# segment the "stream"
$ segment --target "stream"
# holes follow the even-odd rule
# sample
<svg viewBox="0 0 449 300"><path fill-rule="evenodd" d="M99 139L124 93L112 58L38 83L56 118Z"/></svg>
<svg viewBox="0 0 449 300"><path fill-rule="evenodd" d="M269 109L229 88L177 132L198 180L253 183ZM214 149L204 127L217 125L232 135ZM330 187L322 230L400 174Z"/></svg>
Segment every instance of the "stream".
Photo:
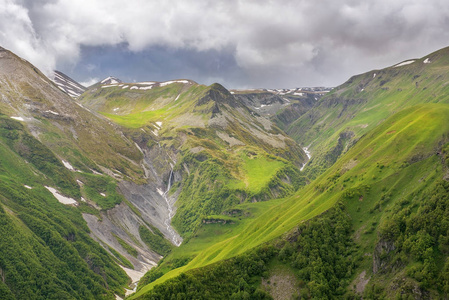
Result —
<svg viewBox="0 0 449 300"><path fill-rule="evenodd" d="M302 148L305 153L306 154L308 159L307 162L306 161L300 169L300 171L302 171L306 165L308 161L310 161L311 156L311 152L309 150L308 152L308 147L304 147Z"/></svg>

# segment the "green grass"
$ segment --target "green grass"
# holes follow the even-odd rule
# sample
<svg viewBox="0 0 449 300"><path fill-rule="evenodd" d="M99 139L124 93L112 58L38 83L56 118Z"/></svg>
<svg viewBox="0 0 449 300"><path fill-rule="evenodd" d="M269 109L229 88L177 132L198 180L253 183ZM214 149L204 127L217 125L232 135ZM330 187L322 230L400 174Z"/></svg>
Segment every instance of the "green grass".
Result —
<svg viewBox="0 0 449 300"><path fill-rule="evenodd" d="M139 228L139 234L143 242L145 242L148 246L151 249L157 253L164 256L170 252L172 248L172 246L159 231L153 233L146 227L142 225Z"/></svg>
<svg viewBox="0 0 449 300"><path fill-rule="evenodd" d="M107 176L93 174L83 173L79 173L78 176L83 183L82 187L82 191L87 199L92 201L99 206L102 210L106 210L111 209L126 199L122 195L118 193L117 182L113 179Z"/></svg>
<svg viewBox="0 0 449 300"><path fill-rule="evenodd" d="M134 269L134 267L130 261L128 260L122 255L112 248L108 246L108 250L119 260L119 264L123 265L123 266L128 268L130 269Z"/></svg>
<svg viewBox="0 0 449 300"><path fill-rule="evenodd" d="M240 157L242 160L242 169L245 173L242 181L246 184L245 188L255 194L261 191L272 179L276 172L282 169L286 164L279 160L267 157L263 155L257 155L253 156L247 153L242 153Z"/></svg>
<svg viewBox="0 0 449 300"><path fill-rule="evenodd" d="M163 119L166 114L166 109L159 109L161 110L148 111L133 113L125 115L118 115L106 113L102 114L109 118L116 123L122 126L129 128L139 128L144 126L150 123L151 121L156 122Z"/></svg>

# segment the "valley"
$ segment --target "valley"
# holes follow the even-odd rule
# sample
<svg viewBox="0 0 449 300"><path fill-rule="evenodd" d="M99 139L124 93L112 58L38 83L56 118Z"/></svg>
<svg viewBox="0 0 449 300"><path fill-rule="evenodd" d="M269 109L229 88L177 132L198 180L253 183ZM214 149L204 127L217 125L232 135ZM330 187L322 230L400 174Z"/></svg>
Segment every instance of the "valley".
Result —
<svg viewBox="0 0 449 300"><path fill-rule="evenodd" d="M233 299L319 299L446 298L449 292L449 197L449 74L449 47L420 58L397 63L393 66L356 75L336 88L314 88L229 90L217 83L206 86L187 79L125 83L113 76L88 87L84 87L59 71L51 81L31 64L5 49L0 48L0 239L0 299Z"/></svg>

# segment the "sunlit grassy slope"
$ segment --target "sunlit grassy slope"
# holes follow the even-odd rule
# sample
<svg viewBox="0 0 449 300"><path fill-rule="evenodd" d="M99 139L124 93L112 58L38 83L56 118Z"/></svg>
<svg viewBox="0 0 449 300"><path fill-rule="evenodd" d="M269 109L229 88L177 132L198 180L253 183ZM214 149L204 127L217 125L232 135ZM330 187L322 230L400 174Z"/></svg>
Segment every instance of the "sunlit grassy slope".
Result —
<svg viewBox="0 0 449 300"><path fill-rule="evenodd" d="M307 173L313 177L321 173L328 167L358 139L381 123L391 115L411 106L423 103L449 103L449 97L449 48L445 48L419 59L412 59L413 63L401 66L394 66L379 70L375 70L351 77L347 82L331 91L327 96L322 98L316 106L290 125L286 130L292 137L302 145L309 145L313 158L306 169Z"/></svg>
<svg viewBox="0 0 449 300"><path fill-rule="evenodd" d="M343 201L348 206L356 221L361 221L355 227L383 219L379 211L379 205L387 207L409 194L423 189L443 174L443 168L437 155L437 149L447 141L449 132L449 104L422 104L404 110L392 116L368 133L333 166L311 184L298 191L294 196L285 199L255 214L253 219L236 224L233 231L213 240L214 244L201 251L184 267L173 270L154 282L142 288L133 299L145 294L154 286L185 271L207 265L237 255L283 234L303 222L327 210L338 201ZM380 194L390 190L394 198L387 203L379 203ZM367 234L362 237L368 244L373 245L376 236ZM190 247L194 248L195 240L189 241ZM198 242L204 240L199 237Z"/></svg>

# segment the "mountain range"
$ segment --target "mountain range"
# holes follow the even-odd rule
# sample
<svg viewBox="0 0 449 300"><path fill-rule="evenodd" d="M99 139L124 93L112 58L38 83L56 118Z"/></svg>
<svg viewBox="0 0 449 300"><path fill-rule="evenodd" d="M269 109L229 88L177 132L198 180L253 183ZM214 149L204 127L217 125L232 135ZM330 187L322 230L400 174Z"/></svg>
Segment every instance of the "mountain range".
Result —
<svg viewBox="0 0 449 300"><path fill-rule="evenodd" d="M111 76L87 88L57 70L51 80L31 64L5 49L0 48L0 235L0 299L112 299L127 296L131 299L314 299L446 298L449 292L449 196L448 172L449 132L449 48L445 48L418 59L410 59L386 68L355 75L336 88L228 90L217 82L207 87L188 79L126 83Z"/></svg>

